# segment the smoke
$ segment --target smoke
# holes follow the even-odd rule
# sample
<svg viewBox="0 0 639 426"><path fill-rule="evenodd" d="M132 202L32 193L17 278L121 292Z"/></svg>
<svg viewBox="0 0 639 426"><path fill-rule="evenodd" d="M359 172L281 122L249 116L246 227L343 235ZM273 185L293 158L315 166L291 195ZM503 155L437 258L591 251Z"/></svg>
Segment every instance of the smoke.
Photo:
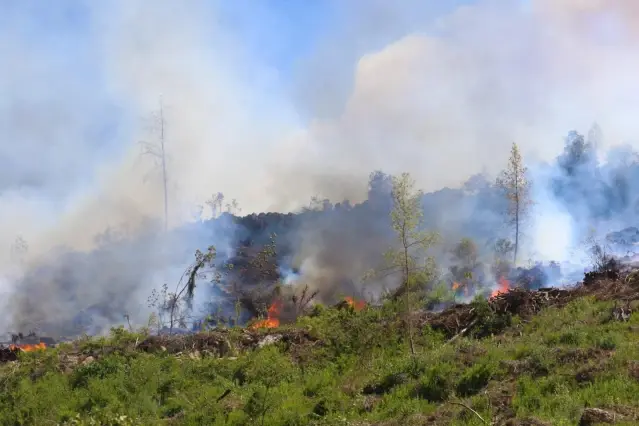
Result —
<svg viewBox="0 0 639 426"><path fill-rule="evenodd" d="M142 156L139 141L159 143L158 122L146 123L162 97L169 184L169 223L176 228L188 218L193 207L218 190L237 199L245 213L267 210L289 211L307 203L309 195L356 202L365 199L368 172L379 169L391 174L409 171L425 191L459 187L468 177L485 170L491 178L505 163L510 144L516 140L529 163L551 162L564 148L562 137L568 129L588 129L596 120L607 136L596 147L601 155L624 142L634 147L638 113L637 4L629 0L615 2L563 0L444 2L328 1L322 16L328 23L294 56L292 71L286 72L254 42L275 31L272 22L284 22L300 40L305 31L289 20L265 19L287 11L241 7L242 13L266 13L247 37L222 2L114 0L107 2L78 2L54 8L22 2L5 5L0 20L0 57L11 66L0 69L0 206L0 263L5 270L16 267L8 252L19 234L30 244L24 267L6 273L0 290L32 299L44 316L82 309L113 297L112 290L139 302L144 292L160 283L150 278L165 262L168 249L176 266L189 264L185 248L229 244L215 234L206 242L184 234L184 241L156 242L140 237L140 241L165 248L155 251L121 246L114 252L100 252L94 237L111 227L135 238L146 235L148 218L162 219L162 179L151 158ZM636 169L601 175L589 193L567 184L559 195L549 181L583 181L555 169L534 175L538 218L532 225L530 250L567 258L569 245L591 226L607 231L632 219L634 204L620 196L635 189ZM352 260L358 272L387 236L377 219L353 223L308 221L297 236L298 267L328 283L338 280L326 265L342 271ZM474 232L482 235L500 220L489 207L494 205L489 190L456 201L457 192L442 191L424 203L432 223L454 238ZM59 253L59 245L80 253L94 253L114 261L109 282L119 282L114 288L89 278L99 274L100 262ZM39 288L49 270L72 264L83 270L44 291ZM584 195L609 194L574 206L565 192ZM621 203L618 208L602 210L612 199ZM629 188L614 192L620 184L621 175ZM116 305L113 311L125 311L132 306ZM372 237L357 242L366 231ZM92 288L90 297L79 289ZM321 231L336 226L332 234Z"/></svg>
<svg viewBox="0 0 639 426"><path fill-rule="evenodd" d="M112 324L124 322L123 314L131 314L133 321L145 321L144 314L149 311L142 303L148 295L140 292L150 288L148 279L152 271L161 271L170 260L158 244L157 232L151 229L132 240L123 235L104 234L93 250L87 253L60 248L49 253L44 261L27 269L19 281L20 289L11 296L5 308L13 317L12 327L18 330L35 330L55 336L74 336L84 332L94 334L108 328Z"/></svg>
<svg viewBox="0 0 639 426"><path fill-rule="evenodd" d="M377 298L384 289L384 284L388 288L394 288L396 284L384 279L365 282L364 277L371 268L382 264L382 255L395 241L388 222L388 211L373 209L368 205L359 205L351 210L338 209L321 212L300 218L300 223L291 236L292 257L288 260L300 273L293 279L292 284L307 285L313 290L320 290L318 296L320 301L332 303L339 297L356 295L360 297Z"/></svg>
<svg viewBox="0 0 639 426"><path fill-rule="evenodd" d="M147 221L132 233L128 233L111 229L96 236L93 249L82 251L66 247L58 247L32 263L26 265L21 273L13 277L18 286L6 296L4 311L10 314L11 322L2 326L9 326L16 330L34 330L56 336L74 336L82 333L97 334L108 330L111 325L129 322L134 325L148 325L151 312L157 312L159 304L163 303L162 285L166 285L168 292L178 292L185 283L183 276L185 270L194 260L194 254L197 249L205 250L213 240L216 244L218 262L223 262L235 255L236 229L229 216L224 216L214 221L198 222L165 234L157 221ZM193 301L194 308L198 313L208 304L207 292L198 291ZM154 301L153 290L158 291L159 299Z"/></svg>

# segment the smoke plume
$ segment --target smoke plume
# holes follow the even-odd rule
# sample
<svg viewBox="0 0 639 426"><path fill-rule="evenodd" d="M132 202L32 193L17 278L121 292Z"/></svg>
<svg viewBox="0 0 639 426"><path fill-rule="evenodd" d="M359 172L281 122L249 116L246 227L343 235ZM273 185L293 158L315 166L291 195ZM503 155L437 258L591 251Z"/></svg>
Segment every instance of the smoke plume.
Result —
<svg viewBox="0 0 639 426"><path fill-rule="evenodd" d="M619 164L620 145L635 146L639 62L636 25L639 9L634 1L557 0L438 2L327 1L320 18L328 22L294 56L287 71L260 42L267 39L289 44L307 34L304 25L286 17L286 11L254 7L240 2L232 11L221 2L114 0L104 2L79 1L55 8L22 1L3 6L0 16L0 58L12 66L0 67L0 206L0 264L3 268L2 291L9 300L22 300L17 313L0 318L0 323L21 325L48 317L64 322L76 313L101 304L111 309L92 309L106 323L135 307L117 300L143 305L148 291L169 280L192 259L189 251L211 244L232 247L226 236L177 232L180 237L160 237L148 228L149 220L163 220L162 178L153 158L141 155L141 142L160 143L159 121L149 119L162 102L168 170L169 224L176 229L189 218L194 207L219 190L236 199L245 213L267 210L290 211L307 204L310 196L357 203L367 197L366 181L370 171L410 172L425 191L438 191L425 199L425 212L431 224L452 238L501 232L493 193L457 187L484 170L490 180L505 163L511 142L517 142L530 166L537 204L527 243L530 254L568 259L575 244L591 226L604 233L627 225L634 218L636 170ZM296 263L324 284L342 282L349 264L359 273L388 238L381 216L362 221L326 216L301 224L295 237ZM605 137L597 138L592 161L571 171L554 159L563 153L566 133L573 128L585 133L597 121ZM111 228L137 241L112 243L107 250L95 238ZM20 264L11 255L11 247L20 235L29 245ZM277 23L287 25L294 37L271 37ZM588 196L587 204L572 201Z"/></svg>

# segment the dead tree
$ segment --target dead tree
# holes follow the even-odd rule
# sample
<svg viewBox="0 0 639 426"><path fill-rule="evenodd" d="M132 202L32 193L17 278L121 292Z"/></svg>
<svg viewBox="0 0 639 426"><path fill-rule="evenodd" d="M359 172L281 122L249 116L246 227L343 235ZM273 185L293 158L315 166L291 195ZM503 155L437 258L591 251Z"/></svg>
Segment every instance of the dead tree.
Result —
<svg viewBox="0 0 639 426"><path fill-rule="evenodd" d="M165 147L166 138L165 135L165 129L166 123L164 115L164 108L161 96L160 98L159 109L154 115L154 127L156 127L159 133L157 142L149 142L141 141L140 143L143 149L143 155L149 155L155 158L161 168L162 175L164 202L164 228L166 232L168 229L168 188L167 165L167 159Z"/></svg>

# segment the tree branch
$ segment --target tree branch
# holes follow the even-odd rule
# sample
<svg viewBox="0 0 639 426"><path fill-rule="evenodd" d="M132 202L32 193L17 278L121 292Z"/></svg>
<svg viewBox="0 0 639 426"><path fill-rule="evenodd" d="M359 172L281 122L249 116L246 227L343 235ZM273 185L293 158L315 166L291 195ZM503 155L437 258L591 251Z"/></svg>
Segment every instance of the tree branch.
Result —
<svg viewBox="0 0 639 426"><path fill-rule="evenodd" d="M448 401L449 404L457 405L465 408L474 414L485 424L490 426L492 424L491 423L487 421L476 411L469 406L461 402L453 401Z"/></svg>

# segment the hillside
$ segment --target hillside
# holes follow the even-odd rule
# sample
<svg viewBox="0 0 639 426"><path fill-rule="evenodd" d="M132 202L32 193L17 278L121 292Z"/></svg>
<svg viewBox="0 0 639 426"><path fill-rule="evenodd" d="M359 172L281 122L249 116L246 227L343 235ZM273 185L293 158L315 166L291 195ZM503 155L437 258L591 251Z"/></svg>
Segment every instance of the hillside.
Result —
<svg viewBox="0 0 639 426"><path fill-rule="evenodd" d="M0 426L141 425L293 426L546 425L639 424L639 123L639 80L631 77L639 72L639 3L628 0L282 1L95 1L37 2L0 0L0 58L12 66L0 67L0 353Z"/></svg>
<svg viewBox="0 0 639 426"><path fill-rule="evenodd" d="M161 222L148 218L135 228L114 226L94 235L95 246L85 251L62 245L41 256L28 257L24 240L14 248L30 260L23 259L1 275L10 283L4 331L27 332L37 328L40 333L57 338L101 334L126 316L137 326L148 321L148 299L162 292L164 283L173 290L193 261L196 250L216 249L216 261L210 265L209 276L198 279L195 300L198 316L183 327L187 328L211 315L235 316L235 297L225 298L210 283L213 270L224 275L224 286L242 289L242 322L256 315L254 300L243 296L268 283L303 283L318 292L314 300L333 305L344 294L370 299L398 286L397 280L383 278L363 284L362 279L370 270L384 267L386 249L397 246L397 233L391 223L391 213L396 204L392 198L394 177L378 170L370 174L365 199L360 203L312 197L308 206L295 213L253 213L241 217L236 204L229 204L223 214L222 194L209 203L211 217L203 216L163 233ZM505 222L509 204L502 188L487 174L472 175L461 187L416 194L422 217L418 229L439 234L439 241L425 250L435 261L440 278L453 287L471 273L475 287L491 292L500 274L529 289L578 281L588 261L586 253L593 246L601 244L606 251L622 256L635 252L637 232L635 225L638 202L633 184L639 174L639 162L599 161L585 137L572 131L565 141L564 152L550 163L530 163L533 187L546 194L533 200L534 207L524 221L527 235L519 253L533 267L507 271L497 268L495 259L509 260L516 240L511 218ZM271 240L275 238L274 256L269 256L267 269L256 256ZM618 157L631 158L632 151L620 151Z"/></svg>
<svg viewBox="0 0 639 426"><path fill-rule="evenodd" d="M239 327L179 336L157 336L114 329L109 338L90 338L30 352L4 349L1 369L0 424L211 425L473 425L490 424L527 425L563 425L594 424L592 418L614 419L619 424L636 424L639 414L639 275L628 271L617 274L590 274L586 283L571 289L512 290L486 300L478 299L467 305L457 305L438 313L415 311L417 355L411 358L406 343L400 303L389 301L378 308L346 303L331 307L318 306L308 315L299 318L295 324L279 328ZM18 361L6 361L17 353Z"/></svg>

